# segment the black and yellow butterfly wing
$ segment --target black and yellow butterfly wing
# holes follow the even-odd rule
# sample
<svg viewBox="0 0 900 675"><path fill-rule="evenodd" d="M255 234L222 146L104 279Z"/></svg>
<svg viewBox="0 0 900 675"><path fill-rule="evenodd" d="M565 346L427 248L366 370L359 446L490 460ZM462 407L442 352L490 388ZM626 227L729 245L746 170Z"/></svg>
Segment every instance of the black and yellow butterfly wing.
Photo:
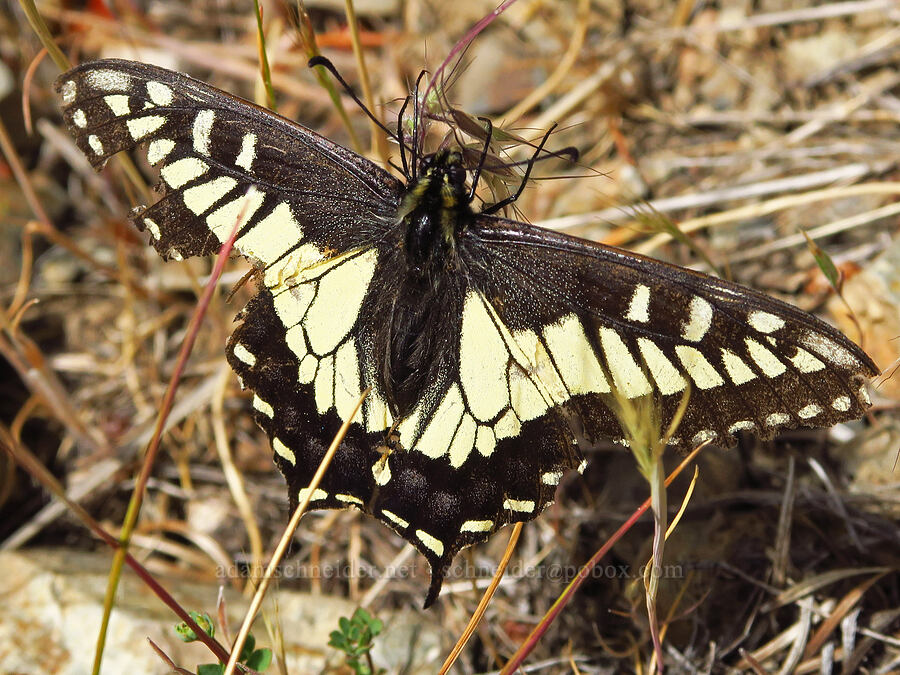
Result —
<svg viewBox="0 0 900 675"><path fill-rule="evenodd" d="M461 238L480 261L484 297L491 298L514 343L528 357L524 368L539 375L547 390L540 408L553 404L576 406L588 434L623 441L619 423L605 404L613 390L628 400L651 395L662 404L662 421L671 419L686 389L691 401L669 445L687 450L708 439L726 447L734 444L737 431L750 431L766 439L782 427L825 426L860 417L869 404L863 377L878 373L868 356L838 331L809 314L752 289L651 259L513 221L481 217Z"/></svg>
<svg viewBox="0 0 900 675"><path fill-rule="evenodd" d="M80 147L98 168L114 153L146 143L149 161L160 167L161 198L153 205L135 210L135 224L149 231L160 254L175 257L213 253L239 222L236 249L261 269L259 293L244 309L226 350L229 363L252 392L255 418L268 435L294 503L301 496L337 430L366 388L371 390L310 504L315 508L356 507L382 520L429 559L433 573L427 604L435 600L447 567L460 548L484 540L504 524L534 518L551 500L564 471L581 466L576 427L580 424L588 437L623 438L609 404L613 391L628 400L650 396L668 420L689 386L690 402L672 445L684 448L706 439L730 445L739 429L768 436L781 427L822 426L859 417L868 403L861 379L877 372L865 354L834 329L802 311L745 288L653 260L512 221L471 213L462 190L445 187L440 207L431 212L425 194L459 168L450 154L426 160L413 184L405 185L363 158L286 119L185 76L144 64L112 60L86 64L63 75L58 82L66 123ZM439 273L425 274L412 263L409 213L415 211L422 222L453 223Z"/></svg>
<svg viewBox="0 0 900 675"><path fill-rule="evenodd" d="M402 183L372 163L304 127L184 75L144 64L120 60L106 60L83 65L68 72L57 83L66 122L78 145L97 169L115 154L144 143L150 164L160 167L160 200L134 214L134 223L151 234L155 248L164 256L177 258L215 253L238 221L242 223L235 248L273 276L289 259L315 262L336 252L368 247L390 230L403 188Z"/></svg>

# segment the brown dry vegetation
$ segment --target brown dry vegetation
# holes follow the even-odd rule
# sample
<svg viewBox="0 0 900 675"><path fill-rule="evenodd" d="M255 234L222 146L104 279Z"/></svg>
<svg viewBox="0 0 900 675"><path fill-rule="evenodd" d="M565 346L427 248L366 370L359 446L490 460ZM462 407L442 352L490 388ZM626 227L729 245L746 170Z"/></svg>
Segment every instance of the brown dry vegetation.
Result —
<svg viewBox="0 0 900 675"><path fill-rule="evenodd" d="M551 145L577 147L582 167L539 164L539 177L574 178L535 181L517 204L521 215L535 222L705 270L701 250L724 274L836 321L886 369L900 352L899 272L900 8L895 2L581 0L521 0L474 41L448 97L462 110L494 119L532 138L557 121ZM15 149L0 162L0 298L6 315L0 347L0 420L112 530L121 524L130 491L210 261L163 263L126 220L130 206L143 200L113 164L98 178L65 134L50 87L58 72L47 58L30 72L41 48L17 4L0 16L0 66L11 87L0 92L0 116ZM659 612L667 671L888 672L900 668L900 535L896 473L898 383L888 379L878 390L868 419L832 430L791 432L770 443L745 438L736 450L702 452L697 489L667 548ZM235 259L209 309L183 379L133 545L151 570L214 583L216 567L270 552L287 519L285 493L263 434L253 424L248 400L225 364L223 344L252 283L226 297L248 267ZM588 558L648 494L630 455L617 448L599 447L583 477L568 476L553 507L524 528L512 568L456 669L461 672L488 672L504 662L564 587L566 573ZM107 13L78 9L84 3L44 2L40 10L73 63L113 55L181 69L230 92L261 101L252 4L227 0L193 2L120 0ZM646 670L652 651L638 570L648 557L652 526L643 520L617 546L530 656L536 672L625 672ZM357 2L376 110L388 120L421 68L434 68L472 24L494 8L491 0ZM302 521L290 559L304 565L413 566L416 574L378 584L358 575L283 583L364 603L375 613L421 604L427 584L426 564L378 523L349 511L311 513ZM285 6L267 1L264 22L279 112L348 145L350 140L326 93L311 74ZM95 541L69 517L42 518L49 497L0 453L0 540L11 546L98 547ZM308 2L321 48L354 86L360 82L340 1ZM448 579L442 598L428 616L443 626L448 651L480 598L470 579ZM827 251L846 279L845 296L860 322L856 328L815 263L801 229ZM649 229L624 206L649 203L691 235L691 246ZM507 539L504 533L457 560L488 568L499 560ZM368 121L348 99L346 107L359 137L368 138ZM688 485L684 477L671 486L670 502L678 506ZM34 126L27 132L22 113L23 94Z"/></svg>

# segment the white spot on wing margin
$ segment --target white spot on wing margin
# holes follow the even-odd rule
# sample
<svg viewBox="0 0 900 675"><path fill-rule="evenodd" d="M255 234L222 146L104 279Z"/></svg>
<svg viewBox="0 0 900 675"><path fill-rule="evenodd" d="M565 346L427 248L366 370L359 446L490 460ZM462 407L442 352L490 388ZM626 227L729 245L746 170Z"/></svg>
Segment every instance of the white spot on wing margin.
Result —
<svg viewBox="0 0 900 675"><path fill-rule="evenodd" d="M235 357L252 368L256 363L256 356L249 351L243 344L239 343L235 345L233 352Z"/></svg>
<svg viewBox="0 0 900 675"><path fill-rule="evenodd" d="M782 328L785 324L784 320L777 316L768 312L758 310L750 312L748 316L748 323L756 330L762 333L772 333Z"/></svg>
<svg viewBox="0 0 900 675"><path fill-rule="evenodd" d="M858 368L860 365L859 361L850 352L840 345L818 333L808 331L799 337L801 343L833 364L849 368Z"/></svg>
<svg viewBox="0 0 900 675"><path fill-rule="evenodd" d="M776 412L767 416L765 421L767 426L774 427L786 424L791 421L791 417L787 413L781 412Z"/></svg>
<svg viewBox="0 0 900 675"><path fill-rule="evenodd" d="M535 509L535 502L532 500L520 500L508 498L504 500L503 506L506 510L528 513L532 513Z"/></svg>
<svg viewBox="0 0 900 675"><path fill-rule="evenodd" d="M192 131L193 147L197 153L209 156L210 148L212 127L215 119L215 111L207 109L199 112L195 118Z"/></svg>
<svg viewBox="0 0 900 675"><path fill-rule="evenodd" d="M404 519L392 512L386 509L382 509L380 513L400 528L405 529L409 527L410 523Z"/></svg>
<svg viewBox="0 0 900 675"><path fill-rule="evenodd" d="M128 91L131 85L130 76L125 73L117 71L105 69L101 69L86 72L86 79L91 87L104 91Z"/></svg>
<svg viewBox="0 0 900 675"><path fill-rule="evenodd" d="M95 153L100 157L103 153L103 145L97 135L91 134L88 138L88 144Z"/></svg>
<svg viewBox="0 0 900 675"><path fill-rule="evenodd" d="M64 104L71 104L75 100L77 92L77 86L75 82L70 79L62 84L60 91L61 99Z"/></svg>
<svg viewBox="0 0 900 675"><path fill-rule="evenodd" d="M845 412L849 410L851 406L851 400L849 396L839 396L833 400L832 405L834 409L840 412Z"/></svg>
<svg viewBox="0 0 900 675"><path fill-rule="evenodd" d="M293 451L277 437L273 437L272 444L273 450L280 456L286 460L292 465L296 465L296 458Z"/></svg>
<svg viewBox="0 0 900 675"><path fill-rule="evenodd" d="M682 331L682 337L686 340L693 342L697 342L701 340L711 326L713 311L712 305L702 297L696 296L691 298L689 309L689 319L683 324Z"/></svg>
<svg viewBox="0 0 900 675"><path fill-rule="evenodd" d="M259 397L258 395L254 394L252 404L253 408L266 416L270 418L274 418L274 410L271 405Z"/></svg>
<svg viewBox="0 0 900 675"><path fill-rule="evenodd" d="M819 405L815 404L809 404L798 410L797 415L802 419L809 419L815 417L821 413L822 409Z"/></svg>
<svg viewBox="0 0 900 675"><path fill-rule="evenodd" d="M149 218L144 218L143 222L145 226L150 232L154 239L159 240L161 236L160 228L156 222Z"/></svg>

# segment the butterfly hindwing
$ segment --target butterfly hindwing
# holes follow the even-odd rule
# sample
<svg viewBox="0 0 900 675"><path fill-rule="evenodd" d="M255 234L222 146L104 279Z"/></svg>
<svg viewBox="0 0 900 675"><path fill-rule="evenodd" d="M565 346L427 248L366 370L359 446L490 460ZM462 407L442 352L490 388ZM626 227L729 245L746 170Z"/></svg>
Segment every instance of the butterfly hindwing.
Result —
<svg viewBox="0 0 900 675"><path fill-rule="evenodd" d="M447 568L460 548L486 539L507 523L532 519L550 503L563 473L581 462L572 433L560 411L544 409L535 416L534 399L540 385L520 355L506 347L501 334L490 323L487 299L462 276L444 287L425 304L441 310L420 328L422 333L452 336L446 340L435 340L431 371L411 413L393 420L377 370L379 342L391 317L379 307L400 292L395 260L387 253L376 270L360 252L336 263L314 267L292 279L288 289L263 289L245 310L228 346L228 360L245 385L253 391L256 420L269 436L294 503L313 476L331 440L365 388L372 388L310 504L314 508L356 507L376 517L410 541L428 559L433 571L428 603L434 601ZM476 399L478 372L467 360L481 338L486 362L502 361L512 383L506 401ZM348 298L345 289L368 279L368 291L359 299ZM356 284L332 283L331 275L355 275ZM286 302L295 309L287 312L279 307ZM292 299L278 300L287 293Z"/></svg>

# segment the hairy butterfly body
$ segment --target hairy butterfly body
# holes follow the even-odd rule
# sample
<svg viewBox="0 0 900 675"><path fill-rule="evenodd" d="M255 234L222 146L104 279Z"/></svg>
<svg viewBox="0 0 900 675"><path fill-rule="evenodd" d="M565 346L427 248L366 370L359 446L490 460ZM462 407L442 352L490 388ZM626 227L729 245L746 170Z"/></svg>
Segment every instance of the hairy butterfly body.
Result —
<svg viewBox="0 0 900 675"><path fill-rule="evenodd" d="M805 312L744 287L630 253L472 210L461 155L447 150L420 159L407 185L362 157L282 117L181 74L135 62L108 60L79 66L57 81L67 126L97 169L115 153L146 143L149 162L160 167L160 200L135 211L134 223L149 232L159 253L175 258L214 253L240 220L235 248L262 271L259 292L243 310L227 348L228 361L253 395L254 417L267 434L296 504L338 429L366 387L371 390L310 504L315 508L357 507L381 520L416 547L432 565L432 582L425 605L433 603L453 555L509 523L532 519L549 504L565 471L582 466L573 419L587 438L623 438L608 397L652 398L668 421L689 388L689 403L671 445L684 449L708 439L729 446L744 429L768 438L779 428L828 425L860 417L869 404L863 378L878 373L870 359L839 332Z"/></svg>

